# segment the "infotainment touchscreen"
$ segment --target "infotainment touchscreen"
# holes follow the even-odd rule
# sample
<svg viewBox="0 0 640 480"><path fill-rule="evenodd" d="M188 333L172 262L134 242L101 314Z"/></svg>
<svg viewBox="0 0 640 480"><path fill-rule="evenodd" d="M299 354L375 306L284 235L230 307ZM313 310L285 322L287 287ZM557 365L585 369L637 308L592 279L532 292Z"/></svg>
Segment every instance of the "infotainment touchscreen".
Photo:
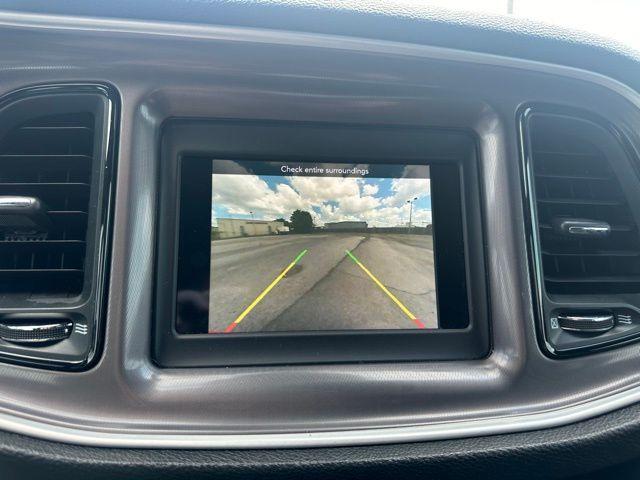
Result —
<svg viewBox="0 0 640 480"><path fill-rule="evenodd" d="M489 350L481 211L475 139L465 132L389 126L371 127L325 124L294 124L274 122L172 120L164 128L158 227L155 357L159 365L177 367L423 360L481 358Z"/></svg>
<svg viewBox="0 0 640 480"><path fill-rule="evenodd" d="M400 329L435 329L438 325L429 165L313 163L213 160L211 167L211 231L208 333L215 334L280 331Z"/></svg>

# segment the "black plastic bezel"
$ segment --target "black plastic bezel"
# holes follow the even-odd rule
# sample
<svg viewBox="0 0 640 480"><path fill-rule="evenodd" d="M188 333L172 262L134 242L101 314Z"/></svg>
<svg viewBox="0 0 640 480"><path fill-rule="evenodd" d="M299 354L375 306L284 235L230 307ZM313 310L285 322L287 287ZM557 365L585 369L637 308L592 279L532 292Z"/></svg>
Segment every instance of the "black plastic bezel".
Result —
<svg viewBox="0 0 640 480"><path fill-rule="evenodd" d="M157 265L155 348L154 356L157 363L166 367L177 367L346 362L473 359L484 357L489 351L489 332L476 146L474 137L467 132L403 127L274 122L173 120L165 123L162 138L161 162L160 217ZM218 335L177 333L175 327L175 309L179 210L180 158L197 157L246 159L275 158L286 160L353 163L362 161L382 163L427 164L441 163L459 166L462 198L461 220L463 229L469 321L467 328L447 330L395 330L249 333Z"/></svg>

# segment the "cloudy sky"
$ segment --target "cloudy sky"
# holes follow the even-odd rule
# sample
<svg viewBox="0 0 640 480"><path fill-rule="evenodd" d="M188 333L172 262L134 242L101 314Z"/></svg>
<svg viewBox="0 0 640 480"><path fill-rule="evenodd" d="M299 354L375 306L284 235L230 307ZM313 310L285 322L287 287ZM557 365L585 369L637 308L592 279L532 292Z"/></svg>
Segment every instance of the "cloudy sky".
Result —
<svg viewBox="0 0 640 480"><path fill-rule="evenodd" d="M430 179L398 178L356 178L293 176L289 177L258 175L212 174L212 225L216 225L216 218L253 218L267 220L273 220L280 217L288 219L295 209L310 211L316 225L321 226L328 222L351 220L367 221L370 226L392 226L405 225L409 220L409 206L405 201L418 197L413 206L412 223L416 226L423 226L431 222Z"/></svg>

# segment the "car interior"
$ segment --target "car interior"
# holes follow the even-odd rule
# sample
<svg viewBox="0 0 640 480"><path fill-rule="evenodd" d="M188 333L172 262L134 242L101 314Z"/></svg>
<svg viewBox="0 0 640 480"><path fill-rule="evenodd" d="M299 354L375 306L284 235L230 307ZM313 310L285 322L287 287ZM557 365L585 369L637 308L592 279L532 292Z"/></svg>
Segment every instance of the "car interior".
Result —
<svg viewBox="0 0 640 480"><path fill-rule="evenodd" d="M216 479L535 478L552 479L638 478L640 474L640 93L640 39L634 26L640 8L630 1L540 2L536 19L533 0L459 2L396 0L5 0L0 6L0 479ZM584 17L592 20L594 28L577 28Z"/></svg>

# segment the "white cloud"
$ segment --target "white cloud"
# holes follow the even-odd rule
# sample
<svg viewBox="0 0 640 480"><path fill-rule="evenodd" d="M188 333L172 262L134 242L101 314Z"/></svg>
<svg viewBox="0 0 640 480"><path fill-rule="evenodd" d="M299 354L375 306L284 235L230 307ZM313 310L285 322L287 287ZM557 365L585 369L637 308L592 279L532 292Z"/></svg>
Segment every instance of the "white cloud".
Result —
<svg viewBox="0 0 640 480"><path fill-rule="evenodd" d="M354 218L353 214L358 214L380 206L380 200L372 195L378 191L378 186L365 184L362 178L322 177L287 177L292 187L298 192L300 196L316 206L322 206L330 202L338 205L332 212L329 220L324 219L328 210L322 208L319 220L323 223L327 221L342 221L334 218Z"/></svg>
<svg viewBox="0 0 640 480"><path fill-rule="evenodd" d="M352 196L359 196L360 190L359 179L353 178L331 177L287 177L292 187L304 198L310 202L317 205L330 201L335 201Z"/></svg>
<svg viewBox="0 0 640 480"><path fill-rule="evenodd" d="M335 207L331 205L322 205L320 208L320 214L318 217L319 223L333 222L342 221L344 216L340 211L339 207Z"/></svg>
<svg viewBox="0 0 640 480"><path fill-rule="evenodd" d="M296 209L303 209L310 210L311 206L310 202L304 199L290 186L284 183L278 184L276 190L272 190L266 182L253 175L212 175L213 204L225 207L230 215L248 215L253 212L256 219L270 219L280 216L288 216Z"/></svg>
<svg viewBox="0 0 640 480"><path fill-rule="evenodd" d="M392 180L391 189L394 193L394 195L383 200L384 205L389 206L398 207L404 204L409 200L417 197L419 199L430 195L430 182L424 179L406 178Z"/></svg>
<svg viewBox="0 0 640 480"><path fill-rule="evenodd" d="M404 226L408 225L410 216L410 206L406 204L399 207L383 207L364 213L363 218L372 226L376 226L380 227L387 226ZM424 226L431 223L431 210L423 208L419 209L414 207L411 213L411 222L413 226Z"/></svg>
<svg viewBox="0 0 640 480"><path fill-rule="evenodd" d="M356 214L365 212L369 210L377 208L380 204L380 200L371 196L366 196L362 197L358 196L351 196L340 199L339 204L340 210L347 214Z"/></svg>
<svg viewBox="0 0 640 480"><path fill-rule="evenodd" d="M379 186L374 184L364 184L362 188L364 195L371 196L376 194L379 190Z"/></svg>

